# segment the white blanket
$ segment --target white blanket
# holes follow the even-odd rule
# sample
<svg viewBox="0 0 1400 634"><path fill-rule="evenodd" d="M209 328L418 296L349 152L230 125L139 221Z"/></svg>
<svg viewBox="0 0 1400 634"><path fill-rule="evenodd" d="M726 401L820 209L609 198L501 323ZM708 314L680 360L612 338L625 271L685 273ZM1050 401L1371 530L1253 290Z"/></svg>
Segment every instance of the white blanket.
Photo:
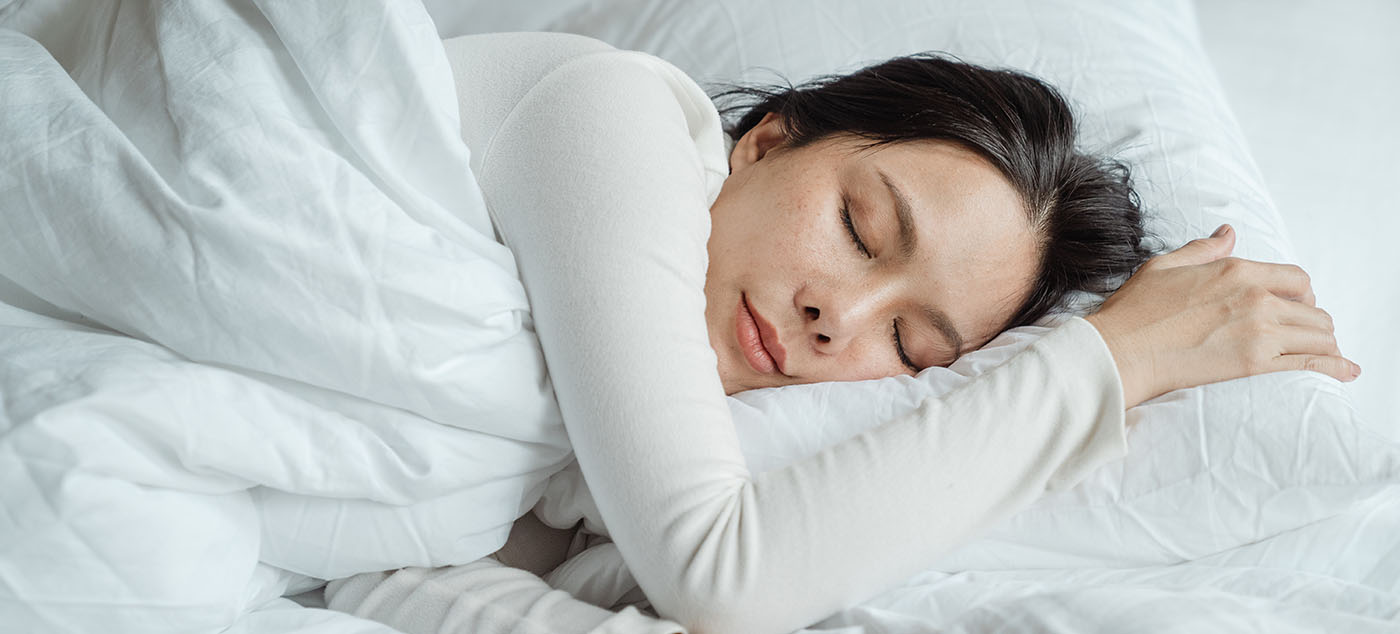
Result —
<svg viewBox="0 0 1400 634"><path fill-rule="evenodd" d="M0 26L25 26L31 34L0 29L0 434L0 621L5 631L215 631L285 591L290 571L321 579L406 565L461 564L492 552L570 454L510 252L495 240L459 134L454 83L433 24L416 4L325 2L74 3L46 28L29 28L50 5L0 5Z"/></svg>
<svg viewBox="0 0 1400 634"><path fill-rule="evenodd" d="M1330 633L1375 634L1400 632L1400 488L1392 490L1339 516L1204 559L1169 566L1111 569L1060 568L956 573L927 572L866 603L833 616L803 632L830 634L866 631L893 634L940 632L950 634L1005 632L1051 634L1175 633L1180 632L1231 634Z"/></svg>

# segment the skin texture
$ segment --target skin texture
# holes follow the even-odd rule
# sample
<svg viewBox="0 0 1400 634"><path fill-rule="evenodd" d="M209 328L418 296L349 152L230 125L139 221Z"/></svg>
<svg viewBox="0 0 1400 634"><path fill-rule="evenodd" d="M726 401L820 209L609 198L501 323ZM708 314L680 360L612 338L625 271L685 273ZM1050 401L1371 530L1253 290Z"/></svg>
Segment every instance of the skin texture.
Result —
<svg viewBox="0 0 1400 634"><path fill-rule="evenodd" d="M1342 355L1335 340L1332 316L1317 306L1308 275L1296 265L1268 263L1229 257L1235 243L1234 230L1223 224L1211 237L1194 240L1174 251L1149 260L1095 313L1085 318L1099 330L1116 361L1128 408L1172 390L1270 372L1294 370L1315 371L1348 383L1358 377L1362 368Z"/></svg>
<svg viewBox="0 0 1400 634"><path fill-rule="evenodd" d="M1038 247L1019 197L995 167L971 152L948 142L916 141L862 150L857 139L835 136L797 149L785 146L777 117L770 115L738 141L730 158L731 174L711 208L706 318L725 392L812 382L860 380L910 373L934 365L944 365L993 338L1030 291ZM744 303L770 325L768 350L775 338L785 352L774 370L754 369L744 353L745 340L738 328ZM911 210L917 246L907 257L901 250L895 199L880 172L904 194ZM959 349L926 318L928 307L942 311L963 340ZM867 255L852 238L840 215L845 201ZM896 320L904 350L913 367L906 365L893 343Z"/></svg>
<svg viewBox="0 0 1400 634"><path fill-rule="evenodd" d="M873 379L945 364L992 339L1031 288L1038 245L1018 196L1000 173L979 156L950 143L916 141L863 150L858 139L836 136L797 149L785 146L779 120L771 114L738 141L730 157L731 174L711 208L706 320L725 392L813 382ZM1317 306L1307 274L1297 266L1229 258L1236 236L1224 225L1216 234L1149 260L1087 320L1099 330L1114 357L1129 407L1176 389L1275 371L1311 370L1345 381L1355 380L1361 370L1337 348L1331 316ZM908 257L901 254L894 199L881 172L905 194L919 245ZM958 349L924 317L927 308L941 310L964 341ZM853 241L840 213L847 208L864 251ZM752 364L744 352L757 346L768 351ZM896 322L908 361L902 359L894 344Z"/></svg>

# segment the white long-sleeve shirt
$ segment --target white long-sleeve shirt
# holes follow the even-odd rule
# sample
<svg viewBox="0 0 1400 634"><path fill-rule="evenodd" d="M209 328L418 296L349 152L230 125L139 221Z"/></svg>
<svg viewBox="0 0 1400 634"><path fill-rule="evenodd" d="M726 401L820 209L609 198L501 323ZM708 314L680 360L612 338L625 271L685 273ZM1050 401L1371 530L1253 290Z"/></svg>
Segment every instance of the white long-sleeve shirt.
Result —
<svg viewBox="0 0 1400 634"><path fill-rule="evenodd" d="M931 565L939 555L1045 493L1079 481L1089 470L1124 454L1124 403L1116 365L1096 328L1073 317L1003 365L940 399L930 399L913 415L885 424L782 469L754 475L746 468L722 389L704 320L709 208L729 170L719 116L702 89L675 67L647 54L617 50L591 39L556 34L501 34L453 39L446 43L458 84L464 138L500 238L514 251L567 429L580 467L616 546L657 611L696 632L786 632L854 604Z"/></svg>

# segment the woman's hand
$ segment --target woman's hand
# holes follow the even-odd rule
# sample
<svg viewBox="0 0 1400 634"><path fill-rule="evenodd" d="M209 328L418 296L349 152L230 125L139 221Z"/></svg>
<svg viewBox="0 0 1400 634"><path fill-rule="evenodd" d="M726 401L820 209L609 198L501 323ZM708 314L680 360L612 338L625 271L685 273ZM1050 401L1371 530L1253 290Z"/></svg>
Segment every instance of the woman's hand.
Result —
<svg viewBox="0 0 1400 634"><path fill-rule="evenodd" d="M1149 260L1095 313L1086 317L1100 332L1116 360L1128 408L1169 391L1224 380L1284 370L1313 370L1347 382L1359 375L1360 367L1341 356L1334 336L1332 318L1316 306L1308 275L1295 265L1265 263L1229 257L1236 238L1229 225L1222 225L1211 237L1195 240L1176 250Z"/></svg>

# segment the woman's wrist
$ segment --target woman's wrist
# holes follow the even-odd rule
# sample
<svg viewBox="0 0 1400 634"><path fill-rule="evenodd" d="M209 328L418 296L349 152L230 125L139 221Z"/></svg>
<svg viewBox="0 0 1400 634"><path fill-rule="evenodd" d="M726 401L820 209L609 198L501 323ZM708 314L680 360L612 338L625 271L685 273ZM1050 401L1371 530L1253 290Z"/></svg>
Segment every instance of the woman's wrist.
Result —
<svg viewBox="0 0 1400 634"><path fill-rule="evenodd" d="M1109 350L1117 368L1122 386L1125 409L1135 406L1157 395L1150 381L1154 375L1151 355L1135 346L1130 338L1124 336L1113 327L1111 319L1108 323L1096 312L1083 318L1096 328Z"/></svg>

